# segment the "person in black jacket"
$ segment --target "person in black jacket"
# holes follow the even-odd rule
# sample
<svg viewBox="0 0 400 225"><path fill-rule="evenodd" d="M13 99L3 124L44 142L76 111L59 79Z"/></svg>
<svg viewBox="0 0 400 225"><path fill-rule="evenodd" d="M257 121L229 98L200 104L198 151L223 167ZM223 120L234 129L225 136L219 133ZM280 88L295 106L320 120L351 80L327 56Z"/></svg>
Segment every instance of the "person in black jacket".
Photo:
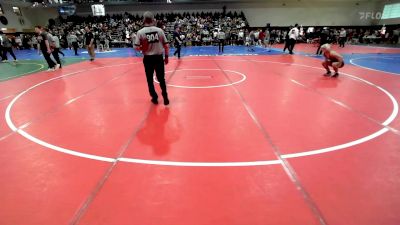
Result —
<svg viewBox="0 0 400 225"><path fill-rule="evenodd" d="M292 28L292 26L290 26L288 31L287 32L285 36L285 43L283 51L284 52L287 50L285 49L289 49L289 42L290 44L289 37L289 32L291 30Z"/></svg>
<svg viewBox="0 0 400 225"><path fill-rule="evenodd" d="M173 34L173 36L175 44L176 49L174 53L174 57L176 55L178 55L178 59L180 59L180 55L181 51L182 40L180 36L181 34L180 35L180 30L179 26L177 26Z"/></svg>
<svg viewBox="0 0 400 225"><path fill-rule="evenodd" d="M51 58L50 56L52 53L52 51L48 38L49 37L47 33L44 29L44 28L40 26L36 26L35 29L35 31L39 36L41 40L40 43L40 48L45 59L48 64L49 69L47 70L49 71L53 71L59 69L60 65L55 63Z"/></svg>
<svg viewBox="0 0 400 225"><path fill-rule="evenodd" d="M95 58L95 38L90 28L88 26L84 28L86 32L84 36L85 42L85 44L87 48L88 52L90 56L90 61L93 61Z"/></svg>

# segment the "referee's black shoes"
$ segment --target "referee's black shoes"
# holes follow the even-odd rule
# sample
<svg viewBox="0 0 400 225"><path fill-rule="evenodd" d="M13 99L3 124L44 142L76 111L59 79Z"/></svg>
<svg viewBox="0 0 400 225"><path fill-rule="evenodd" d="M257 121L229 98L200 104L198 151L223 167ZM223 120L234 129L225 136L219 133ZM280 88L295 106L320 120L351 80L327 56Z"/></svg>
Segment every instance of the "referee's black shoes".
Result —
<svg viewBox="0 0 400 225"><path fill-rule="evenodd" d="M168 98L164 98L164 105L169 105L169 99Z"/></svg>
<svg viewBox="0 0 400 225"><path fill-rule="evenodd" d="M152 98L151 101L153 104L158 104L158 99L156 98Z"/></svg>

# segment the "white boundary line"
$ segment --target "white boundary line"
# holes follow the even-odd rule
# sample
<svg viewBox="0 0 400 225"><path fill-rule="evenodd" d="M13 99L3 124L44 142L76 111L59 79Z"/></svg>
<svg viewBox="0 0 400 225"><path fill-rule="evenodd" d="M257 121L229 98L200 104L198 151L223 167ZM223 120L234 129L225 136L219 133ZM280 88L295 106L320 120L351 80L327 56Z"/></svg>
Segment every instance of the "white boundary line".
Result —
<svg viewBox="0 0 400 225"><path fill-rule="evenodd" d="M13 106L18 99L31 90L41 85L60 78L87 71L89 70L82 70L47 80L33 86L27 89L14 98L7 107L5 114L6 121L11 130L32 141L47 148L57 151L76 156L100 161L111 162L119 161L123 162L167 166L180 166L203 167L221 167L244 166L255 166L279 164L284 163L280 160L251 161L249 162L181 162L169 161L149 160L130 158L112 158L82 153L50 144L39 139L16 127L12 122L10 113ZM387 132L389 129L385 127L374 133L365 137L347 143L326 148L290 154L285 154L281 156L285 159L308 156L340 150L369 141ZM394 120L398 113L398 104L394 97L386 90L381 87L363 79L346 73L341 74L348 76L377 88L389 96L393 104L393 110L389 118L384 121L382 125L386 126ZM248 60L251 61L265 63L273 63L291 65L324 70L322 68L298 64L285 63L269 61ZM137 63L131 63L127 64L124 64L100 67L91 69L90 70L124 65L135 64Z"/></svg>
<svg viewBox="0 0 400 225"><path fill-rule="evenodd" d="M224 71L230 72L238 74L243 77L242 78L241 80L234 82L230 84L219 85L209 86L189 86L177 85L167 84L167 86L175 87L178 88L197 89L206 89L215 88L226 87L238 84L246 80L247 76L244 74L236 71L228 70L221 70ZM222 71L219 69L181 69L179 70L174 70L177 71ZM156 76L153 77L154 82L159 83L156 79ZM173 71L167 71L164 73L171 73L175 71Z"/></svg>
<svg viewBox="0 0 400 225"><path fill-rule="evenodd" d="M111 162L115 162L117 159L87 154L67 149L57 146L51 144L41 140L29 134L21 129L16 127L12 122L10 115L11 108L19 98L31 90L39 86L61 78L71 76L80 73L88 71L94 70L111 67L129 65L135 64L139 64L139 62L135 62L137 63L119 64L108 66L98 67L85 70L81 70L73 72L60 76L46 80L35 85L27 89L19 94L11 101L6 110L5 117L7 123L10 129L31 141L44 147L52 149L56 151L80 157L92 159L100 161Z"/></svg>
<svg viewBox="0 0 400 225"><path fill-rule="evenodd" d="M114 53L120 51L118 50L113 50L100 52L96 50L95 53L96 54L101 54ZM85 54L88 54L88 51L83 51L79 53Z"/></svg>
<svg viewBox="0 0 400 225"><path fill-rule="evenodd" d="M347 73L341 72L342 75L345 75L354 79L354 80L358 80L365 83L378 89L388 96L392 102L393 106L393 110L391 114L388 119L385 120L382 124L383 126L387 126L394 120L397 115L399 110L399 106L396 99L386 90L383 88L373 83L361 78L351 75ZM281 64L288 64L302 67L311 68L322 70L326 70L323 68L315 67L306 65L298 64L284 63L278 62L260 61L256 60L252 60L250 61L257 62L265 62Z"/></svg>
<svg viewBox="0 0 400 225"><path fill-rule="evenodd" d="M305 152L289 154L286 154L282 155L282 158L286 159L313 155L325 153L347 148L356 145L366 142L375 138L385 133L390 130L387 128L383 128L377 132L357 140L343 144L335 146L317 150L313 150Z"/></svg>
<svg viewBox="0 0 400 225"><path fill-rule="evenodd" d="M182 162L168 161L148 160L129 158L119 158L116 160L123 162L131 163L146 164L154 165L171 166L193 167L233 167L254 166L258 166L271 165L280 164L283 162L280 160L271 160L263 161L241 162Z"/></svg>
<svg viewBox="0 0 400 225"><path fill-rule="evenodd" d="M354 58L349 60L351 64L368 70L381 72L395 75L400 75L400 73L397 73L385 71L371 68L359 65L360 64L354 63L354 60L364 59L377 58L397 58L400 56L384 57L375 57L371 56L369 57L360 57Z"/></svg>

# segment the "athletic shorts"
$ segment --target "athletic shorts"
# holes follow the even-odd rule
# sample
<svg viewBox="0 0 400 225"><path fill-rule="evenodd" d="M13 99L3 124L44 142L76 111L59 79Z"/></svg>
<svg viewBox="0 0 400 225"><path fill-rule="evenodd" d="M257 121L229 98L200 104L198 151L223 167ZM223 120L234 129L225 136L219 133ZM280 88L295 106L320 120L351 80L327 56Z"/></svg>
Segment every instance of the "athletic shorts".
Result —
<svg viewBox="0 0 400 225"><path fill-rule="evenodd" d="M332 66L333 62L334 63L336 62L328 61L328 65L331 66ZM341 67L340 65L339 68L345 67L344 66L345 64L343 60Z"/></svg>

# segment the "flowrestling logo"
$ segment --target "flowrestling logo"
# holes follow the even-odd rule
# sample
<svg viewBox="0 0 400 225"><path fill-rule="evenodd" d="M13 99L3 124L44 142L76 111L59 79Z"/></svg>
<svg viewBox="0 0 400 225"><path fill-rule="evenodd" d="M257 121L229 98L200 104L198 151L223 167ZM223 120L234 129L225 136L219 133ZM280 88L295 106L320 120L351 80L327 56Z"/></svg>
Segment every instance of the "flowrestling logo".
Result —
<svg viewBox="0 0 400 225"><path fill-rule="evenodd" d="M366 20L370 19L377 20L381 19L382 15L382 12L359 12L360 18L360 20Z"/></svg>

